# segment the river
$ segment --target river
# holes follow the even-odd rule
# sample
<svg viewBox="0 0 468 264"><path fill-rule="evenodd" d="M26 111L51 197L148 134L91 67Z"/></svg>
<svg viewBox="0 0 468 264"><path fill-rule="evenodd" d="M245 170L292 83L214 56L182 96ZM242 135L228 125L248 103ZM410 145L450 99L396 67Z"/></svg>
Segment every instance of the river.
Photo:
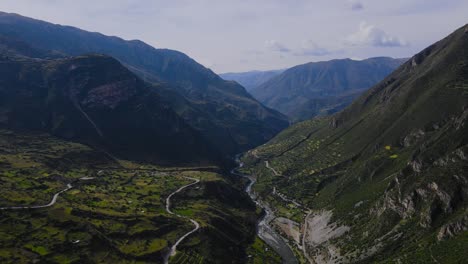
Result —
<svg viewBox="0 0 468 264"><path fill-rule="evenodd" d="M238 167L230 172L235 175L247 178L250 181L245 190L249 196L257 205L263 209L265 214L260 220L257 225L257 235L277 253L281 256L283 264L297 264L298 262L292 250L279 234L277 234L270 225L270 223L275 217L273 210L266 204L261 201L256 195L252 189L252 187L255 183L255 179L253 176L240 173L236 170L243 166L243 164L236 155L236 162L238 163Z"/></svg>

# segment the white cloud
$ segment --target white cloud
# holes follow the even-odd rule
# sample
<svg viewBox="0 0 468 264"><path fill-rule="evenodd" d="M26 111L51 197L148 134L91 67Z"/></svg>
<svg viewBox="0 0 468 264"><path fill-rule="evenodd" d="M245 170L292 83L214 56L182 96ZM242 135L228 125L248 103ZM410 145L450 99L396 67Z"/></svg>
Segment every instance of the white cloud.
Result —
<svg viewBox="0 0 468 264"><path fill-rule="evenodd" d="M159 48L168 48L181 51L196 59L201 58L202 63L220 72L233 71L260 70L289 67L316 59L324 60L356 56L363 58L378 56L408 57L450 33L467 22L468 0L399 0L395 1L347 0L295 0L291 1L269 0L201 0L197 1L189 0L79 0L0 0L0 11L13 12L65 25L71 25L88 30L121 37L127 39L140 39ZM347 39L348 34L358 31L357 27L361 21L369 21L386 32L383 38L365 42L361 38L354 36ZM302 47L300 42L305 39L315 40L318 46ZM398 49L391 46L407 44L400 39L409 40L411 44ZM264 44L265 40L273 40L277 41L268 44L271 49L267 49ZM427 21L437 21L427 31ZM250 63L241 63L240 58L248 58ZM331 51L329 55L313 56L326 53L325 49Z"/></svg>
<svg viewBox="0 0 468 264"><path fill-rule="evenodd" d="M268 40L264 42L265 48L270 51L277 52L281 54L281 58L285 58L284 55L289 54L299 57L322 56L329 55L333 53L333 52L316 44L316 43L311 40L306 40L302 41L301 46L297 45L293 47L289 47L275 40Z"/></svg>
<svg viewBox="0 0 468 264"><path fill-rule="evenodd" d="M346 43L350 45L357 46L364 46L387 47L398 47L407 46L408 44L406 41L398 37L390 35L383 30L365 22L361 22L358 31L352 34L346 39Z"/></svg>
<svg viewBox="0 0 468 264"><path fill-rule="evenodd" d="M291 50L284 45L275 40L267 40L266 42L265 40L264 46L269 50L282 53L287 53L291 51Z"/></svg>
<svg viewBox="0 0 468 264"><path fill-rule="evenodd" d="M359 11L364 9L364 5L360 2L356 0L348 0L349 5L351 9L351 10L355 11Z"/></svg>
<svg viewBox="0 0 468 264"><path fill-rule="evenodd" d="M299 56L323 56L328 55L332 53L333 52L325 48L321 47L311 40L306 40L302 42L301 47L301 48L294 52L294 55Z"/></svg>

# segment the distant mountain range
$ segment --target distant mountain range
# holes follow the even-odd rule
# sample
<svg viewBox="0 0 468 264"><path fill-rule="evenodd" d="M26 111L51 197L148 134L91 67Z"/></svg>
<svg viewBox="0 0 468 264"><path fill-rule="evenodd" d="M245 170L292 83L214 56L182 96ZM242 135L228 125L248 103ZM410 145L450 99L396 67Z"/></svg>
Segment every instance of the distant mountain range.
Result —
<svg viewBox="0 0 468 264"><path fill-rule="evenodd" d="M57 25L13 14L0 12L0 39L3 39L4 54L20 54L28 58L56 59L62 57L69 58L91 53L102 54L113 57L144 81L150 82L157 87L151 88L162 103L163 102L189 126L198 131L204 139L225 155L231 155L248 149L264 142L272 137L288 125L288 121L286 117L278 112L265 107L251 96L242 86L234 82L224 80L186 55L177 51L154 48L138 40L127 41L116 37L106 36L102 34L84 31L73 27ZM94 61L101 63L103 59L90 57L87 62ZM40 67L50 67L45 65L55 65L55 63L42 63ZM6 43L17 43L22 45L9 45L8 49ZM114 80L103 80L102 85L108 81L112 83ZM150 85L138 84L138 86L152 87ZM74 81L86 82L87 79ZM118 97L118 93L112 96Z"/></svg>
<svg viewBox="0 0 468 264"><path fill-rule="evenodd" d="M408 59L379 57L359 61L348 59L306 63L283 71L235 73L223 74L225 80L179 51L155 48L136 39L132 41L0 12L0 127L1 245L0 262L33 263L67 262L82 263L109 262L161 262L168 259L172 263L317 263L466 263L468 236L468 24ZM232 155L242 152L238 167L234 170Z"/></svg>
<svg viewBox="0 0 468 264"><path fill-rule="evenodd" d="M246 88L246 90L250 92L250 91L266 82L272 78L284 72L284 70L272 70L268 71L253 71L234 73L235 72L219 74L219 76L226 80L236 81L237 82Z"/></svg>
<svg viewBox="0 0 468 264"><path fill-rule="evenodd" d="M381 57L359 61L348 59L342 59L319 62L313 62L292 67L277 75L260 85L250 90L251 94L257 99L266 105L285 114L295 121L304 120L319 115L327 115L332 114L342 109L348 105L358 96L363 92L384 78L405 61L407 59L397 59Z"/></svg>
<svg viewBox="0 0 468 264"><path fill-rule="evenodd" d="M468 24L447 37L418 53L354 101L349 107L330 117L321 117L299 123L285 130L272 140L250 152L244 159L248 171L257 171L264 186L259 193L270 199L275 192L285 194L304 206L309 229L302 244L309 258L320 263L433 263L464 263L467 257L468 199ZM381 58L357 62L346 60L303 65L289 70L272 80L269 85L281 83L300 94L311 91L323 96L360 89L378 79L401 61ZM266 96L267 83L259 91L265 91L264 99L275 104L275 95ZM264 161L276 171L267 177ZM282 92L290 91L282 86L276 87Z"/></svg>

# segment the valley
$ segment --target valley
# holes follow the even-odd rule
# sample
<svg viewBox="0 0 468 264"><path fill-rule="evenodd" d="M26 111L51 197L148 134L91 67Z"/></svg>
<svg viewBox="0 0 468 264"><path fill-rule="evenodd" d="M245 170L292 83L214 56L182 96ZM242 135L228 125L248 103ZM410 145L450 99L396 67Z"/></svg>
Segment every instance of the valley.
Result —
<svg viewBox="0 0 468 264"><path fill-rule="evenodd" d="M264 211L264 215L258 225L258 236L274 249L282 257L282 263L307 263L309 258L304 246L304 242L306 238L307 226L307 219L311 210L306 208L297 202L280 193L276 192L276 188L273 189L272 195L267 198L259 195L254 191L258 189L255 185L260 176L256 173L256 177L249 176L249 170L244 169L244 163L239 160L240 165L233 173L240 176L249 178L250 183L245 190L249 195ZM276 170L270 166L268 160L263 161L265 162L260 162L268 172L267 173L274 177L283 177L277 173ZM300 220L305 215L304 221ZM295 217L292 217L294 213Z"/></svg>
<svg viewBox="0 0 468 264"><path fill-rule="evenodd" d="M177 214L171 211L170 207L171 203L170 200L173 196L187 188L196 184L200 182L200 180L198 179L187 177L187 179L195 181L181 187L169 195L166 199L166 212L170 214L175 215L178 217L185 218L189 219L190 221L194 226L194 228L188 232L178 239L170 249L166 256L164 256L164 263L168 263L170 257L175 256L177 252L176 253L177 245L178 245L187 237L198 230L200 228L200 224L195 220L191 218L184 217L183 215Z"/></svg>
<svg viewBox="0 0 468 264"><path fill-rule="evenodd" d="M349 107L335 115L313 119L293 125L267 143L247 152L240 160L245 164L241 172L256 176L256 183L253 188L261 199L275 209L278 224L276 230L283 230L290 243L302 245L305 259L313 263L386 263L390 262L413 263L463 263L466 253L466 199L467 195L466 162L466 115L467 95L464 90L467 86L466 61L467 25L416 55L358 99ZM302 242L291 230L294 225L301 228ZM455 232L446 232L456 226Z"/></svg>
<svg viewBox="0 0 468 264"><path fill-rule="evenodd" d="M281 72L274 71L268 75L268 79L259 82L249 90L253 96L264 104L288 116L292 122L302 121L318 116L325 116L333 114L347 107L351 102L365 91L380 81L407 60L384 57L376 57L363 60L341 59L326 61L312 62L292 67ZM244 75L221 75L225 78L231 78L243 83L249 83Z"/></svg>
<svg viewBox="0 0 468 264"><path fill-rule="evenodd" d="M247 58L234 58L241 71L218 74L182 52L150 45L140 40L131 40L0 11L0 263L93 263L232 264L465 263L468 256L468 26L463 26L415 54L410 44L372 25L360 24L359 31L325 49L311 40L282 43L273 39L265 40L263 50L253 44L229 43L223 56L212 66L222 70L235 50ZM148 12L157 17L170 13L179 17L170 23L134 25L134 20L119 21L122 28L130 23L133 34L151 25L151 30L164 31L164 25L177 25L166 37L190 51L200 41L220 42L224 31L235 34L222 18L214 35L195 31L179 35L177 31L202 21L177 20L194 8L141 10L141 2L122 13L143 16ZM382 57L374 54L391 49L414 53L409 56ZM365 6L352 0L346 12L362 12ZM374 56L366 59L342 55L365 50ZM257 17L245 12L228 18L249 21ZM246 64L282 70L245 71ZM212 45L209 56L195 55L207 63L219 47ZM299 19L293 12L286 19ZM90 21L97 18L97 12L89 16ZM348 51L337 48L348 44ZM283 68L286 62L296 62Z"/></svg>
<svg viewBox="0 0 468 264"><path fill-rule="evenodd" d="M252 188L256 182L256 179L250 175L244 174L237 171L242 170L243 164L236 156L236 161L239 166L235 169L231 170L232 174L248 179L248 183L246 187L245 186L245 191L254 202L259 207L263 210L263 215L257 224L257 235L277 253L281 258L283 263L292 263L290 264L298 263L295 256L290 247L283 237L274 230L271 225L272 220L275 219L275 215L273 211L268 204L265 203L257 197L256 193L254 192Z"/></svg>
<svg viewBox="0 0 468 264"><path fill-rule="evenodd" d="M2 150L0 158L2 169L1 180L3 185L2 204L10 206L0 211L2 218L0 229L2 236L0 258L4 262L26 262L37 258L59 263L65 258L70 261L87 259L94 262L114 260L120 262L146 261L162 262L165 255L177 251L170 263L178 263L178 259L190 259L191 263L207 263L236 255L241 259L247 258L240 245L254 239L255 221L257 214L255 207L246 195L227 184L230 180L218 173L186 168L167 168L121 160L112 160L104 153L97 152L83 145L69 143L49 136L32 134L22 135L3 130L1 134ZM206 247L213 243L226 245L226 251L210 252L207 256ZM93 160L84 160L77 165L72 160L85 159L94 154ZM53 195L53 200L47 206L35 206L48 203ZM20 148L23 142L33 143ZM15 210L19 204L22 210ZM194 223L199 231L193 229ZM173 245L170 250L167 245Z"/></svg>
<svg viewBox="0 0 468 264"><path fill-rule="evenodd" d="M92 57L97 54L105 55L113 58L140 80L152 86L153 90L164 104L182 120L208 141L208 145L214 146L225 158L254 147L265 142L288 125L288 120L283 114L266 107L251 96L242 86L235 82L226 81L185 54L175 50L155 48L139 40L128 41L120 38L87 31L74 27L64 26L9 13L0 12L0 51L10 58L14 57L53 60L83 56ZM102 87L90 96L98 97L108 94L108 88ZM129 91L120 94L129 96ZM106 98L111 101L117 98ZM117 92L110 96L118 96ZM96 101L90 100L91 104Z"/></svg>

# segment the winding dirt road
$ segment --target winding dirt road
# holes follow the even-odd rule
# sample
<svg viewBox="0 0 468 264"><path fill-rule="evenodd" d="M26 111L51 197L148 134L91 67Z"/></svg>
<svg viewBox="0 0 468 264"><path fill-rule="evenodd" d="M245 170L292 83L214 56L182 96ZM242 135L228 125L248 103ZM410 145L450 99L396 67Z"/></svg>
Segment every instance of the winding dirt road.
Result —
<svg viewBox="0 0 468 264"><path fill-rule="evenodd" d="M189 177L184 177L186 178L194 181L194 182L183 186L178 189L169 195L166 199L166 211L170 214L175 215L178 217L187 219L196 227L190 231L185 234L177 240L171 248L169 252L164 256L164 264L168 264L169 260L170 257L175 255L176 253L177 246L186 238L193 233L197 231L200 227L199 223L193 219L174 213L170 208L171 202L170 204L170 199L176 194L189 187L199 183L200 181L201 180Z"/></svg>
<svg viewBox="0 0 468 264"><path fill-rule="evenodd" d="M302 245L300 248L309 263L314 263L314 262L310 257L307 252L305 241L307 233L308 227L308 219L312 212L309 208L305 207L299 203L294 200L288 198L284 195L279 194L274 191L274 195L275 194L284 201L289 203L293 203L295 205L300 208L304 208L307 210L307 214L304 220L304 230L302 236ZM273 172L275 176L280 176L280 174L272 167L270 165L268 160L265 160L265 167L269 169Z"/></svg>
<svg viewBox="0 0 468 264"><path fill-rule="evenodd" d="M0 210L8 210L27 209L33 209L44 208L53 206L56 202L59 195L73 188L72 184L70 183L68 183L66 188L54 194L54 195L52 199L49 203L45 205L27 206L6 207L0 207ZM78 179L78 180L85 181L96 179L93 177L86 176Z"/></svg>
<svg viewBox="0 0 468 264"><path fill-rule="evenodd" d="M60 194L69 190L74 187L70 184L67 184L67 188L64 189L54 194L53 198L52 199L49 203L44 205L29 206L25 206L7 207L0 207L0 210L9 210L28 209L33 209L44 208L53 206L56 202Z"/></svg>
<svg viewBox="0 0 468 264"><path fill-rule="evenodd" d="M274 168L269 165L269 161L267 160L263 161L265 162L265 167L271 170L275 176L280 176L282 175L278 173Z"/></svg>
<svg viewBox="0 0 468 264"><path fill-rule="evenodd" d="M308 226L308 219L312 213L313 212L309 209L307 210L309 210L304 220L304 230L302 236L302 250L304 255L308 261L310 263L314 263L314 261L309 255L306 248L306 242L305 242L307 234Z"/></svg>
<svg viewBox="0 0 468 264"><path fill-rule="evenodd" d="M275 190L273 194L275 194L276 195L284 201L286 202L295 204L298 207L303 208L308 211L306 217L305 215L304 224L304 230L302 236L301 246L299 247L303 253L305 257L309 263L314 263L314 262L307 252L305 240L307 235L308 225L308 219L312 213L312 210L306 207L305 207L294 200L288 198L284 195L278 194ZM265 167L271 171L276 176L281 176L270 164L268 160L264 160ZM248 194L250 191L250 189L254 182L255 181L250 178L249 179L251 180L251 184L249 184L248 189ZM253 151L252 150L252 155L257 158L262 159ZM269 222L267 221L265 222L260 222L260 225L264 225ZM271 217L271 216L267 214L269 213L267 209L266 211L267 213L266 218ZM242 167L243 163L242 165L241 162L239 167ZM309 136L307 138L311 136L309 134Z"/></svg>
<svg viewBox="0 0 468 264"><path fill-rule="evenodd" d="M308 225L308 219L312 213L312 210L302 205L294 200L288 198L284 195L279 194L275 191L274 193L284 201L289 203L293 203L295 205L300 208L305 208L308 212L304 220L304 230L302 236L302 245L300 248L305 256L309 263L314 263L314 262L310 257L307 252L305 241L307 235ZM269 161L265 159L265 167L271 170L276 176L280 176L274 168L269 165Z"/></svg>

